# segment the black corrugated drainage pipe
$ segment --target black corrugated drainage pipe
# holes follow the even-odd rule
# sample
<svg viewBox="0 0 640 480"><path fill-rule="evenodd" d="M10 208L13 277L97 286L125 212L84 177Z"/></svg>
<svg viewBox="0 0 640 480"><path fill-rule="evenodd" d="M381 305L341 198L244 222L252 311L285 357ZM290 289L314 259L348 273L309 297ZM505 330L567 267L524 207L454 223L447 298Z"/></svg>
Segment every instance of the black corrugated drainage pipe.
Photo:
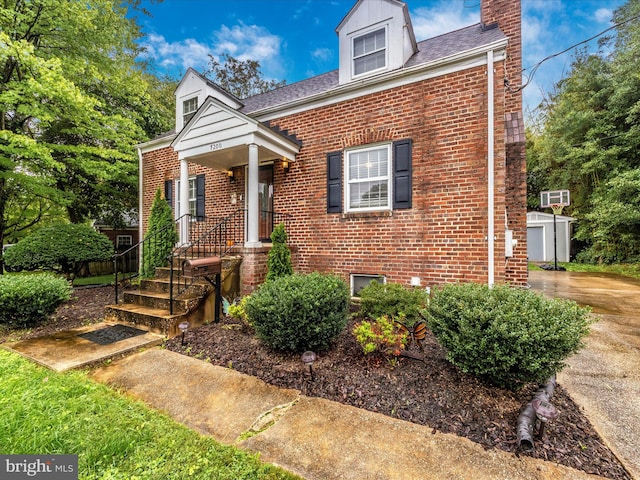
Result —
<svg viewBox="0 0 640 480"><path fill-rule="evenodd" d="M523 410L518 418L517 425L517 432L518 444L521 449L525 451L532 451L534 448L534 427L536 423L537 415L532 403L537 400L540 402L549 402L554 392L556 385L556 377L555 374L548 379L546 383L539 388L531 400Z"/></svg>

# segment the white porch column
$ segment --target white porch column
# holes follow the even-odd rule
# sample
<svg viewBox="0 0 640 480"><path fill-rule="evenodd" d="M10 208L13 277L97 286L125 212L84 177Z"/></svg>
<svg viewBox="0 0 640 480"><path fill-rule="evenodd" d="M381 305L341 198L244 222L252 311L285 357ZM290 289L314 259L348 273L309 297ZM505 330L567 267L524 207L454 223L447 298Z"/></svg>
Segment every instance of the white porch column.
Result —
<svg viewBox="0 0 640 480"><path fill-rule="evenodd" d="M189 172L187 159L181 157L180 162L180 186L179 190L180 208L178 214L181 219L179 229L179 244L184 245L190 243L189 234L189 218L184 216L189 213Z"/></svg>
<svg viewBox="0 0 640 480"><path fill-rule="evenodd" d="M259 198L259 169L258 146L252 143L248 145L249 150L248 155L247 194L247 235L245 247L259 247L263 245L259 240Z"/></svg>

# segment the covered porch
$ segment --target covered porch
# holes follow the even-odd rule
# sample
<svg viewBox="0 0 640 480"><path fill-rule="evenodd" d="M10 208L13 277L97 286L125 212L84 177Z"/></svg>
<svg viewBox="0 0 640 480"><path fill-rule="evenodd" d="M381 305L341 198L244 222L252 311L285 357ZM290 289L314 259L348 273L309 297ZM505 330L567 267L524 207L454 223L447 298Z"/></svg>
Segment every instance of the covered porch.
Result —
<svg viewBox="0 0 640 480"><path fill-rule="evenodd" d="M213 97L208 97L195 114L176 137L171 145L177 154L180 164L180 181L179 194L181 198L189 198L189 164L196 164L232 174L232 168L246 166L245 192L246 200L246 217L245 248L262 248L260 232L260 218L262 209L260 204L261 166L275 162L282 162L284 166L295 161L301 147L301 142L284 132L252 119ZM180 245L187 245L194 240L190 236L188 225L180 226ZM189 202L180 202L178 216L184 218L189 214Z"/></svg>

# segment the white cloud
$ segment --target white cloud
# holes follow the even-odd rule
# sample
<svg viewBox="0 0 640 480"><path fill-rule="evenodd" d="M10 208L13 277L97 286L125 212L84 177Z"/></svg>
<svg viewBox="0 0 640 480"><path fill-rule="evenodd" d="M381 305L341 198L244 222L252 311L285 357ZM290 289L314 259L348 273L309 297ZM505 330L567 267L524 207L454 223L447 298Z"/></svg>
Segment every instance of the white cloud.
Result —
<svg viewBox="0 0 640 480"><path fill-rule="evenodd" d="M326 62L332 59L333 55L333 51L331 49L327 48L317 48L311 52L311 56L316 60L320 62Z"/></svg>
<svg viewBox="0 0 640 480"><path fill-rule="evenodd" d="M175 42L168 42L164 36L156 34L149 34L141 45L146 51L145 57L177 76L181 75L188 67L192 67L200 71L205 70L208 58L207 54L211 51L209 46L194 39L186 39Z"/></svg>
<svg viewBox="0 0 640 480"><path fill-rule="evenodd" d="M613 11L609 9L605 8L600 8L598 9L597 9L594 16L596 21L600 23L607 23L611 21L613 13Z"/></svg>
<svg viewBox="0 0 640 480"><path fill-rule="evenodd" d="M280 48L282 40L279 36L271 34L266 28L255 25L247 25L240 23L230 28L223 24L219 31L213 33L215 45L212 52L217 55L224 53L231 55L240 60L245 60L249 59L258 61L262 64L266 60L270 60L277 57L280 53Z"/></svg>
<svg viewBox="0 0 640 480"><path fill-rule="evenodd" d="M141 46L145 48L147 58L174 76L178 77L182 75L187 68L191 67L201 72L206 70L210 54L217 58L226 53L241 61L249 59L259 61L265 77L275 78L282 75L281 69L280 52L282 39L260 26L240 23L231 27L224 25L218 30L211 33L212 42L206 43L190 38L172 42L167 41L164 36L156 34L149 34Z"/></svg>
<svg viewBox="0 0 640 480"><path fill-rule="evenodd" d="M465 8L461 2L452 2L449 0L441 0L432 7L421 7L411 12L412 22L417 41L419 41L459 29L480 22L479 10Z"/></svg>

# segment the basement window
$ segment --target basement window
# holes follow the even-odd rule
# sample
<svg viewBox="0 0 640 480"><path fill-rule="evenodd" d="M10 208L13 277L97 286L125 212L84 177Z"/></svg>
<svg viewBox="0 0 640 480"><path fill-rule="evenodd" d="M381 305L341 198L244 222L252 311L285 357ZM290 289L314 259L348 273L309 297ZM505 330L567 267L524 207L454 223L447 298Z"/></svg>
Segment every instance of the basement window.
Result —
<svg viewBox="0 0 640 480"><path fill-rule="evenodd" d="M376 283L386 284L386 279L384 275L357 274L350 274L351 292L351 296L358 296L359 291L363 288L367 286L372 282L378 282Z"/></svg>

